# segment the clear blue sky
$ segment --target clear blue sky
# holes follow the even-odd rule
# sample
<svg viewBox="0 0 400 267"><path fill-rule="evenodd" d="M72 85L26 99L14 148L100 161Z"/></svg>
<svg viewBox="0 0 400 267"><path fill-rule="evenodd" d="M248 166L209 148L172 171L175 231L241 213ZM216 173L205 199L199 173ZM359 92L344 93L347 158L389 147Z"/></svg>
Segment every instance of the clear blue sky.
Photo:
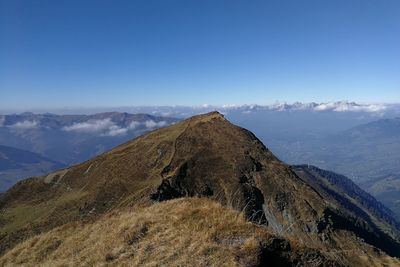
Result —
<svg viewBox="0 0 400 267"><path fill-rule="evenodd" d="M0 108L87 106L161 105L183 104L192 105L208 103L215 104L271 103L275 101L317 101L350 100L365 102L400 102L400 0L313 0L274 1L162 0L119 1L59 0L0 0Z"/></svg>

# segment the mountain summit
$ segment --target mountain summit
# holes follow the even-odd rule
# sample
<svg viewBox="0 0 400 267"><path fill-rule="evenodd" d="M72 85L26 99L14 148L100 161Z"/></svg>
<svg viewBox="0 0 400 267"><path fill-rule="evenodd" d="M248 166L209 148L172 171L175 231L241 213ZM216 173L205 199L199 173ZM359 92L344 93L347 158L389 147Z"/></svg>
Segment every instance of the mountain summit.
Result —
<svg viewBox="0 0 400 267"><path fill-rule="evenodd" d="M278 160L251 132L230 123L218 111L196 116L170 126L150 132L84 163L40 177L21 181L0 197L0 213L1 232L0 247L3 252L28 237L70 222L86 219L95 219L100 215L116 209L151 205L155 202L187 197L207 197L227 207L243 212L248 220L264 227L275 234L295 241L300 245L322 251L339 253L344 265L351 265L375 254L373 246L392 256L400 257L400 248L398 226L391 213L373 198L343 177L306 166L290 166Z"/></svg>

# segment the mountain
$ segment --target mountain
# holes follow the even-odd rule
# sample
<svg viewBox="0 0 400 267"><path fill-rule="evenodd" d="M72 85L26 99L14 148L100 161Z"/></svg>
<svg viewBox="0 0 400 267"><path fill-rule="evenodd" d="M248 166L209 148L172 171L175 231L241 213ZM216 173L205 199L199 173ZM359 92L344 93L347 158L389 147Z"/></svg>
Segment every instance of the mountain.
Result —
<svg viewBox="0 0 400 267"><path fill-rule="evenodd" d="M74 228L84 231L78 223L102 223L115 212L122 212L130 207L134 210L147 207L151 210L155 202L162 202L177 198L206 197L227 207L241 212L250 221L260 226L272 235L281 237L288 242L283 249L291 257L297 255L294 249L318 251L323 255L313 258L323 266L354 266L374 262L383 263L386 254L400 258L400 249L398 225L389 212L372 197L341 176L332 177L331 173L284 164L249 131L229 123L221 114L214 112L208 114L196 116L168 127L150 132L81 164L52 173L48 175L19 182L0 197L0 216L1 230L0 249L4 252L30 237L40 234L33 242L49 240L48 231L60 231L61 236L70 233ZM191 215L190 220L200 223L204 213L198 212ZM160 229L163 234L176 229ZM286 258L285 264L296 265ZM192 225L192 232L201 226ZM336 264L324 265L320 262L331 262ZM8 253L4 261L13 256ZM157 231L150 224L151 231ZM167 212L157 216L167 216ZM239 256L238 262L245 256ZM176 244L169 242L166 246ZM177 222L174 227L181 226ZM216 242L226 242L212 239Z"/></svg>
<svg viewBox="0 0 400 267"><path fill-rule="evenodd" d="M65 166L63 164L40 155L32 152L5 146L0 145L0 192L4 191L20 179L25 178L32 176L42 175L63 167Z"/></svg>
<svg viewBox="0 0 400 267"><path fill-rule="evenodd" d="M9 146L24 150L28 150L66 165L75 164L87 160L135 137L151 130L168 125L177 121L177 119L155 116L144 114L133 114L112 112L89 115L65 115L25 113L19 114L0 116L0 145ZM13 178L21 178L20 174L23 170L14 170L15 174L11 174L7 177L8 183L4 184L2 189L6 189L17 180ZM60 168L60 164L55 168L48 168L43 172L28 172L36 175L45 173Z"/></svg>

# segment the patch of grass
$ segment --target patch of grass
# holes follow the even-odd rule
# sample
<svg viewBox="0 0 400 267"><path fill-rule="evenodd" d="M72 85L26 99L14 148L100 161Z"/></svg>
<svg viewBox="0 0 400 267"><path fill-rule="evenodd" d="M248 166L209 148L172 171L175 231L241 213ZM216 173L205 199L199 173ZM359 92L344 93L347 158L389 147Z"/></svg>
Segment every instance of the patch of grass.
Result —
<svg viewBox="0 0 400 267"><path fill-rule="evenodd" d="M19 205L6 209L2 215L2 220L5 222L0 229L0 233L3 234L12 232L25 226L33 223L39 221L49 215L55 208L71 201L78 200L86 194L78 191L73 191L63 194L53 202L43 202L39 204L31 205L28 203Z"/></svg>
<svg viewBox="0 0 400 267"><path fill-rule="evenodd" d="M13 208L9 209L3 214L6 222L1 228L0 231L2 234L11 232L25 225L46 214L48 210L46 209L40 208L37 206L34 207L26 205L20 205Z"/></svg>

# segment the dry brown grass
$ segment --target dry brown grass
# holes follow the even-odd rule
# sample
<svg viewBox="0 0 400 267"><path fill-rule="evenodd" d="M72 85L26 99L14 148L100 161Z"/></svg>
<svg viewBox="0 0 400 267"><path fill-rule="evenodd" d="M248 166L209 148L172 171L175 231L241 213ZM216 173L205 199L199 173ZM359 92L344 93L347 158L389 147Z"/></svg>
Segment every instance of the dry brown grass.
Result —
<svg viewBox="0 0 400 267"><path fill-rule="evenodd" d="M114 211L103 216L97 220L70 223L29 239L19 244L0 258L0 266L136 266L259 266L262 244L268 244L277 238L271 234L264 228L247 221L242 214L235 210L224 207L219 203L206 198L184 198L159 203L149 206ZM290 245L289 258L304 259L300 266L318 266L328 259L334 264L329 266L336 266L335 263L353 266L399 266L399 261L383 254L379 254L357 250L320 250L321 257L306 259L310 252L315 253L298 243L296 239L290 238Z"/></svg>
<svg viewBox="0 0 400 267"><path fill-rule="evenodd" d="M66 225L27 240L6 253L0 260L0 266L13 266L17 264L27 266L98 266L107 265L130 266L234 266L257 263L260 243L260 238L268 238L268 233L263 229L246 221L242 215L236 211L225 208L216 202L201 198L175 200L159 203L148 207L135 210L115 211L94 222L76 223Z"/></svg>

